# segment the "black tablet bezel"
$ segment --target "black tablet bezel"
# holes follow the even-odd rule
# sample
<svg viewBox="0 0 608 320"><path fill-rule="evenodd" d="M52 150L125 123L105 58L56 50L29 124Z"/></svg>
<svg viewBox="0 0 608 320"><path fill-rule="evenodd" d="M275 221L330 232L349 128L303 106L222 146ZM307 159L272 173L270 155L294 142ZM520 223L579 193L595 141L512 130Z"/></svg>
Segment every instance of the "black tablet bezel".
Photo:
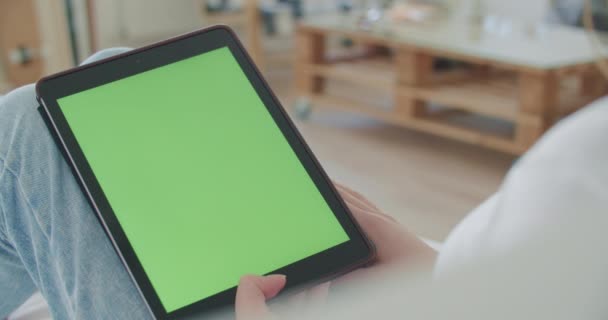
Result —
<svg viewBox="0 0 608 320"><path fill-rule="evenodd" d="M114 246L153 314L157 319L176 319L196 315L221 307L228 307L234 303L236 288L232 288L173 312L167 313L146 274L118 221L57 103L60 98L207 52L224 47L229 48L305 168L350 238L347 242L272 272L288 275L287 289L315 283L332 278L366 264L374 258L375 252L372 244L365 236L328 177L262 76L232 30L225 26L214 26L177 37L139 49L134 50L41 79L36 86L38 98L66 156L92 206Z"/></svg>

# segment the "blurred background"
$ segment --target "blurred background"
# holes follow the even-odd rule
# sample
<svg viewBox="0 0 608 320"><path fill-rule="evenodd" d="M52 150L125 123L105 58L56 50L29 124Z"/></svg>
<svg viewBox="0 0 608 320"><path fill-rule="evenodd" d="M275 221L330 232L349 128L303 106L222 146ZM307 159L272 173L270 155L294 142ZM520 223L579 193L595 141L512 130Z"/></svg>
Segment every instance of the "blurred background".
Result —
<svg viewBox="0 0 608 320"><path fill-rule="evenodd" d="M42 76L76 66L93 53L111 47L137 47L214 24L227 24L234 28L274 90L331 177L358 190L421 237L440 243L463 217L496 191L511 166L545 131L566 116L606 93L608 87L596 65L605 48L603 31L608 27L608 12L605 0L591 0L591 20L598 31L594 36L583 28L583 0L396 0L392 1L350 0L0 0L0 97L16 87L35 82ZM49 316L39 296L33 306L15 315L11 319L38 319Z"/></svg>
<svg viewBox="0 0 608 320"><path fill-rule="evenodd" d="M513 162L559 119L605 93L606 83L596 70L595 61L603 46L603 41L593 41L581 26L583 2L576 0L429 0L425 1L285 0L0 0L0 95L18 86L37 81L41 76L73 67L95 52L109 47L137 47L213 24L228 24L237 31L254 59L332 178L359 190L419 235L441 242L458 221L495 191ZM603 29L607 22L605 1L594 1L592 10L596 28Z"/></svg>

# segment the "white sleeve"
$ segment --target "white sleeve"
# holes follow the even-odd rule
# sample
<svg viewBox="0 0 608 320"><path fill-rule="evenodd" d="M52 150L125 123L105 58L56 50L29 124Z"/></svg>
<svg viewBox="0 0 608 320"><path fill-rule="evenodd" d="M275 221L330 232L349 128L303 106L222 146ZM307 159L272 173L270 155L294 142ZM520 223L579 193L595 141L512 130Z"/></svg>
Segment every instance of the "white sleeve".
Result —
<svg viewBox="0 0 608 320"><path fill-rule="evenodd" d="M481 241L478 240L483 238L485 233L489 228L496 209L497 194L488 199L472 212L452 230L442 247L435 267L435 274L440 275L445 273L452 269L457 269L464 266L474 260L481 248Z"/></svg>
<svg viewBox="0 0 608 320"><path fill-rule="evenodd" d="M509 173L498 193L489 199L460 223L449 236L440 254L434 274L439 277L466 264L474 264L477 260L501 254L518 246L524 246L533 238L559 239L571 248L562 250L561 256L565 262L586 259L599 262L597 252L608 252L604 234L608 227L608 99L602 99L562 122L553 129L519 161Z"/></svg>

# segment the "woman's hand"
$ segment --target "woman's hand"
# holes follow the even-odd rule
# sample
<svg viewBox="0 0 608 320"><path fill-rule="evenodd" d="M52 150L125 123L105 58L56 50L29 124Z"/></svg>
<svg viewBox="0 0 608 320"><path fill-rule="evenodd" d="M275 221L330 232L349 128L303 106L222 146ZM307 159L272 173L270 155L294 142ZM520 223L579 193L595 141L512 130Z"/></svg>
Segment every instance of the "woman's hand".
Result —
<svg viewBox="0 0 608 320"><path fill-rule="evenodd" d="M338 190L359 224L371 241L375 244L377 252L377 258L373 265L353 272L339 279L340 282L369 277L381 274L386 270L398 267L423 266L431 268L436 258L436 252L417 237L403 228L395 219L383 213L367 199L360 194L344 186L336 184ZM266 300L273 298L282 290L286 283L286 277L279 275L273 275L268 277L246 276L241 279L237 292L236 303L236 312L237 320L256 320L270 318L271 314L266 304ZM310 291L299 296L307 300L315 301L324 300L328 293L328 284L310 290Z"/></svg>
<svg viewBox="0 0 608 320"><path fill-rule="evenodd" d="M272 318L272 314L266 304L266 300L274 298L284 287L286 283L286 278L282 275L272 275L264 277L260 276L248 275L242 277L239 283L236 300L236 320L265 320ZM329 293L329 283L325 283L289 298L285 307L290 309L290 311L296 310L304 312L309 315L323 306Z"/></svg>
<svg viewBox="0 0 608 320"><path fill-rule="evenodd" d="M286 277L282 275L272 275L264 277L249 275L241 277L238 287L235 306L236 310L236 316L237 320L260 320L268 318L270 313L266 304L266 300L274 298L284 287L286 283Z"/></svg>
<svg viewBox="0 0 608 320"><path fill-rule="evenodd" d="M376 245L377 257L375 263L370 267L358 270L361 271L372 272L383 267L401 266L406 267L433 266L436 258L436 251L430 247L415 235L408 231L399 223L393 218L383 213L373 204L362 195L346 187L339 184L335 184L339 192L355 218L367 236ZM350 274L356 275L357 271Z"/></svg>

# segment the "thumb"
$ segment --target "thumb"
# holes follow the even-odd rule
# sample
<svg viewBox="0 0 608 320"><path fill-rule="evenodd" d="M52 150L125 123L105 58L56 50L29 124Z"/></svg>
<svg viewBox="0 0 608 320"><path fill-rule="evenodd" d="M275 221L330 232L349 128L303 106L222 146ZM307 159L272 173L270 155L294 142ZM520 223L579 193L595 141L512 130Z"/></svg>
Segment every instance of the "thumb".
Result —
<svg viewBox="0 0 608 320"><path fill-rule="evenodd" d="M235 308L236 306L236 320L257 320L269 317L270 313L266 304L266 300L273 298L283 289L286 283L286 277L283 275L272 275L264 277L251 275L246 275L241 278L237 290Z"/></svg>

